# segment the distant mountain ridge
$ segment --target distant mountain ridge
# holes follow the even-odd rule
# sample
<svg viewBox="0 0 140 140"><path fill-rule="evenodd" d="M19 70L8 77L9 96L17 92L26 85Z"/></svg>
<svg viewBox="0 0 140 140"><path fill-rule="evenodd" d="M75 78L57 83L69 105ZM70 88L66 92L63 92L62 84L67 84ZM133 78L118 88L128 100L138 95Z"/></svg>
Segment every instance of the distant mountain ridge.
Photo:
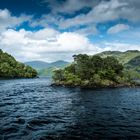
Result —
<svg viewBox="0 0 140 140"><path fill-rule="evenodd" d="M112 56L118 59L120 63L125 64L129 63L129 61L138 56L140 56L140 51L136 50L129 50L124 52L118 51L105 51L101 53L95 54L98 55L104 58L104 57L111 56Z"/></svg>
<svg viewBox="0 0 140 140"><path fill-rule="evenodd" d="M63 68L70 64L69 62L61 60L60 60L50 63L42 61L33 61L25 62L25 65L28 65L32 67L38 71L39 76L51 76L53 72L53 70L57 69L58 68Z"/></svg>
<svg viewBox="0 0 140 140"><path fill-rule="evenodd" d="M102 57L103 58L107 57L108 56L112 56L118 59L119 62L123 64L126 69L134 71L140 73L140 51L136 50L129 50L124 52L118 51L105 51L94 55L98 55ZM50 63L42 61L36 61L26 62L25 64L30 66L37 70L39 74L40 75L44 76L48 75L52 75L54 69L59 68L63 68L69 65L71 63L62 60L58 60L60 61L57 61Z"/></svg>
<svg viewBox="0 0 140 140"><path fill-rule="evenodd" d="M38 70L52 67L63 67L67 65L68 63L69 65L69 62L61 60L60 60L50 63L42 61L33 61L25 62L25 64L30 66Z"/></svg>
<svg viewBox="0 0 140 140"><path fill-rule="evenodd" d="M112 56L118 59L119 62L123 64L125 69L131 71L131 72L134 78L135 76L136 80L138 78L140 78L140 51L136 50L129 50L124 52L116 51L107 51L97 54L98 55L104 58L104 57L111 56Z"/></svg>
<svg viewBox="0 0 140 140"><path fill-rule="evenodd" d="M69 64L71 64L69 62L61 60L60 60L50 63L50 66L52 67L56 66L54 67L64 67Z"/></svg>
<svg viewBox="0 0 140 140"><path fill-rule="evenodd" d="M26 62L23 64L28 65L36 69L38 69L47 68L49 65L49 63L42 61L28 61L30 62Z"/></svg>

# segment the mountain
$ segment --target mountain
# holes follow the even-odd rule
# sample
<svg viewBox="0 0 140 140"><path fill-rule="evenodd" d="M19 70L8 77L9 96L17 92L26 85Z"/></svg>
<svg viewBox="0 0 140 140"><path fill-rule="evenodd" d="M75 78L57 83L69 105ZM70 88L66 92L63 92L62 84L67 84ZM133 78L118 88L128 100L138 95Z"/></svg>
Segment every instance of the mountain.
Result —
<svg viewBox="0 0 140 140"><path fill-rule="evenodd" d="M136 50L129 50L124 52L116 51L107 51L97 54L98 55L102 57L103 58L107 57L108 56L112 56L116 58L117 60L118 58L118 61L124 65L124 69L128 71L128 72L131 76L132 77L135 79L140 79L140 51Z"/></svg>
<svg viewBox="0 0 140 140"><path fill-rule="evenodd" d="M37 70L39 69L43 69L49 67L51 65L49 63L42 61L28 61L30 62L25 62L25 64L30 66Z"/></svg>
<svg viewBox="0 0 140 140"><path fill-rule="evenodd" d="M50 63L42 61L34 61L26 62L25 64L30 66L37 70L40 77L41 76L47 76L50 75L48 76L52 75L53 71L54 70L58 68L63 68L71 63L61 60L59 60L51 63Z"/></svg>
<svg viewBox="0 0 140 140"><path fill-rule="evenodd" d="M38 70L38 75L41 76L52 76L53 72L56 68L54 67L48 67L50 68L46 68Z"/></svg>
<svg viewBox="0 0 140 140"><path fill-rule="evenodd" d="M70 63L62 60L60 60L55 62L50 63L51 67L61 67L59 68L64 67Z"/></svg>
<svg viewBox="0 0 140 140"><path fill-rule="evenodd" d="M125 69L132 70L134 72L136 72L140 73L140 51L136 50L129 50L124 52L118 51L105 51L101 53L95 54L102 57L103 58L108 57L106 56L111 56L115 57L118 61L124 65ZM53 71L54 70L58 68L64 68L64 67L69 65L71 63L61 60L58 61L50 63L45 62L41 61L36 61L26 62L25 64L30 66L34 68L38 71L39 75L42 76L52 75Z"/></svg>
<svg viewBox="0 0 140 140"><path fill-rule="evenodd" d="M136 50L129 50L124 52L116 51L107 51L97 54L98 55L102 57L103 58L108 56L112 56L118 59L120 63L125 64L127 64L129 61L138 56L140 56L140 51Z"/></svg>
<svg viewBox="0 0 140 140"><path fill-rule="evenodd" d="M7 53L4 53L0 48L0 79L3 78L32 78L37 76L37 71L31 67L30 66L26 66L26 65L17 61L16 61L14 57Z"/></svg>

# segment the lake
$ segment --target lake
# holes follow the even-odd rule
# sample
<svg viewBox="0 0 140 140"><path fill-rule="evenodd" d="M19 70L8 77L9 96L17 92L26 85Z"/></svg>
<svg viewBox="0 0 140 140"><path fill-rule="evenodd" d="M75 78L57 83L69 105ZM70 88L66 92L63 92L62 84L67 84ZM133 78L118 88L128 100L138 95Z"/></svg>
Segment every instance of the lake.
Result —
<svg viewBox="0 0 140 140"><path fill-rule="evenodd" d="M140 139L140 88L130 88L98 89L94 90L88 89L71 88L57 87L50 87L51 79L47 78L39 78L37 79L29 79L7 80L1 80L0 83L0 140L54 140L71 140L78 139L76 140L111 139Z"/></svg>

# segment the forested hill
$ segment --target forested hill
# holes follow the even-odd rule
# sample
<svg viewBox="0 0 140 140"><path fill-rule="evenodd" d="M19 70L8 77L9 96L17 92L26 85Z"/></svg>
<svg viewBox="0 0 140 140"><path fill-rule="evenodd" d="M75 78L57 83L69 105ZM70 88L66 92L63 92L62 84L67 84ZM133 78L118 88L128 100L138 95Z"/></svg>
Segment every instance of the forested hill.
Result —
<svg viewBox="0 0 140 140"><path fill-rule="evenodd" d="M136 79L140 79L140 51L136 50L129 50L124 52L116 51L107 51L97 54L99 56L103 58L106 58L108 56L112 56L116 58L121 64L123 64L124 67L127 71L128 69L130 74L131 72L131 76L135 78Z"/></svg>
<svg viewBox="0 0 140 140"><path fill-rule="evenodd" d="M98 55L103 58L107 57L108 56L112 56L116 58L116 60L117 58L119 62L125 65L126 64L130 62L128 61L130 61L134 58L138 56L140 56L140 51L136 50L129 50L124 52L116 51L105 51L101 53L97 54Z"/></svg>
<svg viewBox="0 0 140 140"><path fill-rule="evenodd" d="M115 58L111 56L110 56L103 58L97 55L91 56L89 56L85 54L80 54L78 55L74 55L74 62L70 65L66 67L63 69L59 69L54 71L53 80L54 78L54 85L73 86L88 87L92 88L99 87L114 87L127 86L131 86L135 84L136 83L132 80L131 76L128 71L125 71L123 65Z"/></svg>
<svg viewBox="0 0 140 140"><path fill-rule="evenodd" d="M25 66L24 64L19 62L15 60L15 58L7 53L4 53L0 48L0 78L32 78L37 76L37 74L36 70L29 66Z"/></svg>
<svg viewBox="0 0 140 140"><path fill-rule="evenodd" d="M39 76L52 76L54 70L59 68L63 68L69 65L70 63L66 61L60 60L50 63L42 61L30 61L25 63L25 65L28 65L32 67L37 70Z"/></svg>

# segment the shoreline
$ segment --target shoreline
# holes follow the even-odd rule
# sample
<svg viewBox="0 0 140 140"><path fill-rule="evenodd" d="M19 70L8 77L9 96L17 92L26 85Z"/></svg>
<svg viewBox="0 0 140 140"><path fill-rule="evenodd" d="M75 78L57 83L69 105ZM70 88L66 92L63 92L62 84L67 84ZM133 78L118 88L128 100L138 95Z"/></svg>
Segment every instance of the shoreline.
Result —
<svg viewBox="0 0 140 140"><path fill-rule="evenodd" d="M13 78L9 77L3 77L5 78L0 77L0 80L9 80L22 79L35 79L40 78L38 76L36 77L31 77L31 78L19 77L21 78L17 77Z"/></svg>
<svg viewBox="0 0 140 140"><path fill-rule="evenodd" d="M116 85L102 86L87 86L73 85L69 85L57 83L53 83L49 86L55 87L59 87L74 88L89 89L97 89L101 88L99 89L110 88L133 88L140 87L140 83L130 84L120 84Z"/></svg>

